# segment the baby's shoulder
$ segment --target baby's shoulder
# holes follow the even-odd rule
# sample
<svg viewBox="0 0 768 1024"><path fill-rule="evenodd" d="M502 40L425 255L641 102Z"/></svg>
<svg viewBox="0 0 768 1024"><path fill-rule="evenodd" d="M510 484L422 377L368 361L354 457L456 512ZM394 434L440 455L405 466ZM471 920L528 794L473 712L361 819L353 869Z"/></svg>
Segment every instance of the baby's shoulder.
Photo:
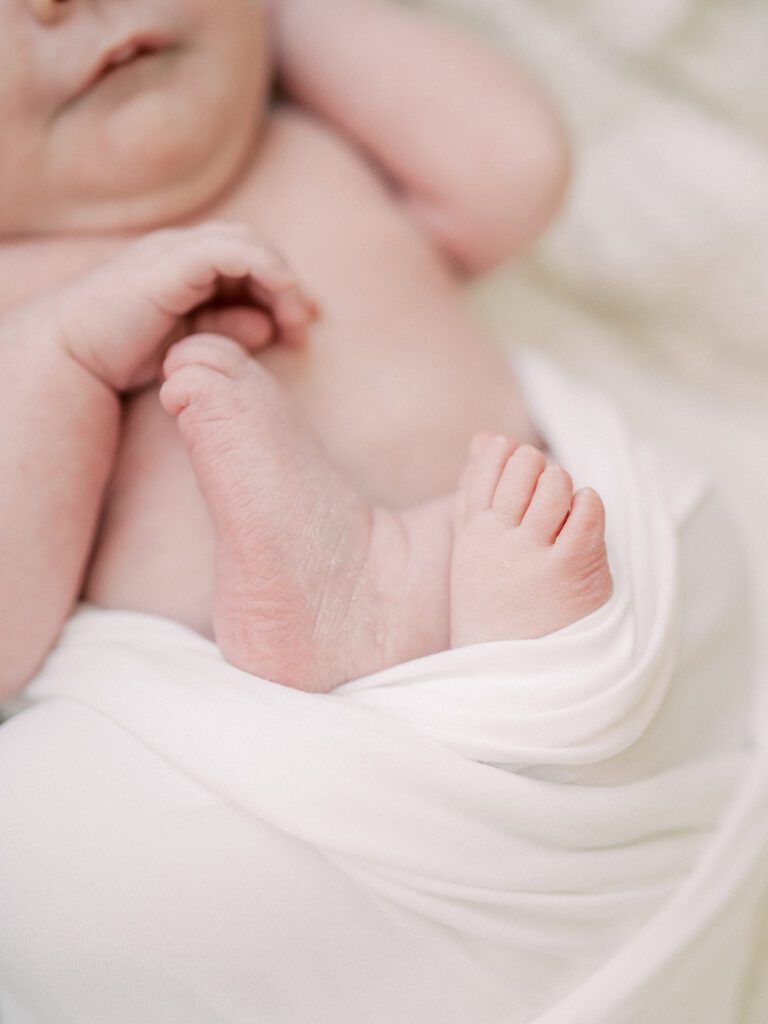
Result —
<svg viewBox="0 0 768 1024"><path fill-rule="evenodd" d="M284 193L299 188L315 197L321 192L340 197L345 196L348 202L354 202L356 195L382 191L384 184L371 161L367 159L355 143L332 124L298 107L286 103L274 106L265 126L261 144L249 172L251 183Z"/></svg>
<svg viewBox="0 0 768 1024"><path fill-rule="evenodd" d="M305 109L289 103L278 103L272 108L266 125L263 155L285 151L293 157L297 152L311 153L318 158L328 160L343 160L357 162L359 158L352 140L341 133L334 125Z"/></svg>
<svg viewBox="0 0 768 1024"><path fill-rule="evenodd" d="M369 224L372 219L391 215L391 198L385 183L353 143L331 125L296 107L281 105L273 110L264 128L260 146L238 187L214 212L214 217L244 221L289 252L297 253L308 246L307 235L326 239L340 232L348 234L354 225Z"/></svg>

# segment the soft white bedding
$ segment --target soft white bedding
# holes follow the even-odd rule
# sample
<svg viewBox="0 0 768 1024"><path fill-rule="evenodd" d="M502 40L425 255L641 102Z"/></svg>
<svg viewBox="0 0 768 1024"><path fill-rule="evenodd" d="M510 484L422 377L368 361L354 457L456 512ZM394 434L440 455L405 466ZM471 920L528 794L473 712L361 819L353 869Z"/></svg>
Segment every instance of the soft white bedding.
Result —
<svg viewBox="0 0 768 1024"><path fill-rule="evenodd" d="M737 530L750 567L760 686L753 725L768 744L768 545L765 528L768 499L768 166L768 4L756 0L416 0L477 27L530 66L562 109L574 142L574 178L566 210L531 258L484 283L477 302L504 343L534 345L614 395L633 420L662 445L672 444L702 466L714 482ZM756 960L754 996L738 1020L755 1024L768 1020L768 911Z"/></svg>
<svg viewBox="0 0 768 1024"><path fill-rule="evenodd" d="M558 458L606 499L616 593L607 606L583 622L542 640L466 648L393 669L318 697L257 680L225 664L214 645L175 623L136 614L82 609L28 694L32 705L0 730L0 907L0 1013L4 1024L154 1024L256 1021L272 1024L412 1024L482 1024L680 1021L714 1024L737 1019L753 964L755 926L768 870L768 762L750 737L751 666L743 581L729 533L706 486L635 439L611 405L535 359L522 364L533 412Z"/></svg>

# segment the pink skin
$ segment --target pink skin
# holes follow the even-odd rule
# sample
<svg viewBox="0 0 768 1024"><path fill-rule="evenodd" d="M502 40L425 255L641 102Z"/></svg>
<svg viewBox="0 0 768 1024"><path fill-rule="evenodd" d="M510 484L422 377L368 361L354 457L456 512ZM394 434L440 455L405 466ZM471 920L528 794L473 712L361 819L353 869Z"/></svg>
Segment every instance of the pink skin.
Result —
<svg viewBox="0 0 768 1024"><path fill-rule="evenodd" d="M602 606L610 595L612 585L606 557L603 504L593 491L573 492L569 476L557 466L546 467L542 453L504 438L481 439L474 447L453 512L450 500L438 500L397 513L372 506L344 479L290 409L275 380L231 340L203 334L174 345L165 362L161 402L177 419L216 529L217 553L214 622L217 642L231 663L275 682L322 693L343 682L451 646L497 640L535 638L567 626Z"/></svg>
<svg viewBox="0 0 768 1024"><path fill-rule="evenodd" d="M370 505L330 462L316 440L296 416L274 378L230 339L197 334L173 346L165 362L166 381L160 393L163 406L177 420L215 527L217 540L214 621L216 640L230 662L256 675L302 689L324 693L339 683L447 646L448 557L450 544L450 505L444 500L398 514ZM412 609L429 607L431 614L418 620ZM442 516L431 515L432 506L442 507Z"/></svg>
<svg viewBox="0 0 768 1024"><path fill-rule="evenodd" d="M2 5L3 31L0 35L0 64L3 68L3 86L0 90L0 150L12 157L0 160L0 194L5 197L0 214L0 235L21 235L86 232L157 227L194 212L226 188L241 171L252 152L264 110L271 72L264 10L257 0L231 0L217 5L205 0L99 0L15 0ZM103 75L108 57L134 41L142 51L133 59Z"/></svg>
<svg viewBox="0 0 768 1024"><path fill-rule="evenodd" d="M0 431L0 465L4 470L4 508L11 511L0 534L0 560L3 566L0 608L0 696L18 689L36 668L77 595L94 534L118 436L120 409L118 395L156 380L168 345L186 332L195 312L202 322L226 315L201 312L222 290L235 289L259 303L246 310L230 311L229 317L249 318L252 350L257 351L277 336L285 347L302 348L315 310L280 257L240 225L208 224L200 227L150 233L93 271L0 319L0 358L6 390L2 407L9 428Z"/></svg>
<svg viewBox="0 0 768 1024"><path fill-rule="evenodd" d="M157 380L163 357L170 343L184 333L187 319L201 329L214 325L219 329L230 327L249 337L251 350L261 349L276 339L289 348L301 349L307 341L309 327L317 312L313 301L303 292L293 272L274 248L256 238L246 226L221 222L209 222L193 228L168 229L147 234L102 265L38 305L48 307L48 317L55 322L59 343L74 359L115 392L133 391ZM223 295L241 295L240 304L219 309L210 303ZM35 317L35 305L27 316Z"/></svg>
<svg viewBox="0 0 768 1024"><path fill-rule="evenodd" d="M570 475L558 465L548 465L542 453L530 445L519 446L505 437L477 437L457 496L455 540L452 557L451 629L452 646L508 639L532 639L557 631L590 614L605 603L613 592L605 543L605 511L599 495L589 488L574 493Z"/></svg>
<svg viewBox="0 0 768 1024"><path fill-rule="evenodd" d="M254 349L293 332L283 299L270 304L258 287L263 265L252 267L248 288L228 255L215 279L185 280L182 306L134 305L130 281L120 272L111 291L104 277L75 278L124 249L136 231L210 218L242 221L286 250L322 301L323 315L309 353L277 345L263 357L323 443L364 492L395 508L440 493L454 481L469 436L479 425L529 439L536 436L503 363L465 316L452 270L471 273L505 260L537 235L557 207L567 175L567 151L558 118L532 83L479 41L389 0L278 0L268 41L266 5L254 0L10 0L3 7L0 160L0 311L37 297L38 302L0 324L3 373L0 475L3 479L0 695L19 691L48 652L79 593L105 606L150 611L210 632L213 531L184 450L149 388L121 403L117 397L152 381L168 344L192 330L224 331ZM409 545L442 544L446 533L431 537L427 506L407 518ZM400 657L447 642L447 610L442 627L400 648ZM290 104L267 110L268 87L275 66ZM472 152L483 181L456 171L455 152ZM75 284L62 315L57 289L68 280ZM236 304L223 312L206 301L213 294ZM353 667L394 657L391 647ZM441 558L446 606L448 556ZM378 516L396 530L401 519ZM329 665L324 686L339 670ZM189 309L197 296L206 308Z"/></svg>

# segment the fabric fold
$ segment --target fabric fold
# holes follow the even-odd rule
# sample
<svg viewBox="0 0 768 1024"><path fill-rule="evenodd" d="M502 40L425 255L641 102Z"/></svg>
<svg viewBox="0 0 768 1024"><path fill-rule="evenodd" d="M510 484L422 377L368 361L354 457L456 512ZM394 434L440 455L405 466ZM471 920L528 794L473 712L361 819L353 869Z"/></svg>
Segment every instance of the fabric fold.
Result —
<svg viewBox="0 0 768 1024"><path fill-rule="evenodd" d="M730 688L721 670L744 640L735 630L711 637L718 657L696 658L703 621L744 621L729 579L702 600L698 568L708 546L729 541L699 480L665 465L629 432L611 405L539 361L527 359L522 370L539 428L578 484L594 485L606 501L615 596L594 615L542 640L490 644L449 651L349 683L322 697L298 692L250 676L226 664L214 644L180 625L146 615L81 608L29 691L29 706L0 731L2 846L0 850L0 1004L4 1024L21 1024L25 999L41 1023L137 1020L210 1024L211 1020L327 1021L566 1022L644 1020L658 980L679 961L705 992L714 920L732 913L744 925L765 885L768 829L748 816L766 811L768 768L748 737L748 687ZM67 957L67 937L77 933L85 981L43 982ZM87 989L94 979L110 1005L129 1006L141 985L150 1004L141 1017L107 1015ZM747 934L740 946L721 950L724 959L749 955ZM196 882L186 876L193 863L206 873ZM261 951L267 962L242 957L242 950ZM723 1021L702 1008L701 1022Z"/></svg>

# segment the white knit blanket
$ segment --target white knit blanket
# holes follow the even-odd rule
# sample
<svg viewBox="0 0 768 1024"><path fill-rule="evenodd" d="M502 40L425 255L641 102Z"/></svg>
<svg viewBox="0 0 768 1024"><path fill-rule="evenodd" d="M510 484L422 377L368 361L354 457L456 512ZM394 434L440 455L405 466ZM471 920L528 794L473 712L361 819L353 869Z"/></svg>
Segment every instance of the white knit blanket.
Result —
<svg viewBox="0 0 768 1024"><path fill-rule="evenodd" d="M487 644L427 658L315 697L258 680L225 664L214 645L180 626L158 618L85 608L74 618L30 693L31 706L0 729L0 1017L4 1024L208 1024L252 1021L267 1024L454 1024L736 1021L753 964L754 928L768 868L768 762L748 741L750 680L740 575L727 532L700 481L658 460L633 438L611 405L533 361L523 368L533 412L558 458L606 498L616 593L607 606L579 624L540 641Z"/></svg>

